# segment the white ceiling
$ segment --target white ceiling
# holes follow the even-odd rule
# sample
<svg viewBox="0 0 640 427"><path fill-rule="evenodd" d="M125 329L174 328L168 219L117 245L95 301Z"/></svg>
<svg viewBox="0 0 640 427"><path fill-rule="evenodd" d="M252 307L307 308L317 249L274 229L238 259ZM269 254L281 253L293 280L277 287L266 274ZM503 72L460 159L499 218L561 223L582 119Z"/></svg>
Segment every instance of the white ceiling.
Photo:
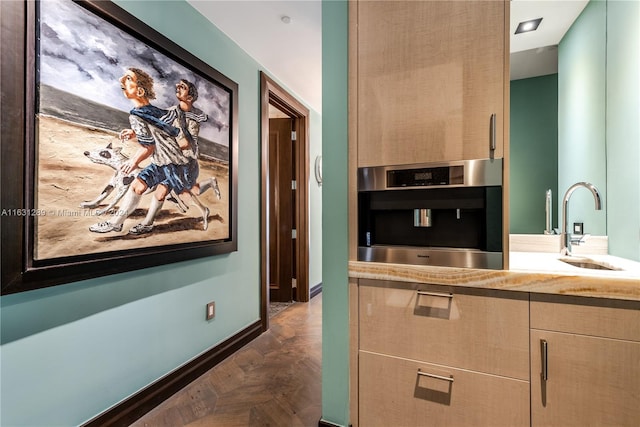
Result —
<svg viewBox="0 0 640 427"><path fill-rule="evenodd" d="M321 0L187 0L191 5L223 32L266 69L270 75L286 87L292 94L318 112L322 111L321 79L322 80ZM290 17L290 21L287 25L280 19L285 15Z"/></svg>
<svg viewBox="0 0 640 427"><path fill-rule="evenodd" d="M582 11L589 0L511 0L511 19L510 23L511 45L511 53L527 50L544 46L558 45L565 33ZM536 31L514 35L518 23L540 17L544 18Z"/></svg>
<svg viewBox="0 0 640 427"><path fill-rule="evenodd" d="M236 43L267 70L271 76L279 81L301 100L318 112L322 112L321 73L322 64L321 15L321 0L186 0L197 10ZM529 77L557 72L557 45L571 25L587 4L589 0L511 0L511 56L512 79ZM514 35L518 22L543 17L538 31ZM291 18L290 23L286 24L280 19L285 15Z"/></svg>
<svg viewBox="0 0 640 427"><path fill-rule="evenodd" d="M567 31L582 11L589 0L511 0L510 41L511 58L510 63L511 80L551 74L557 72L558 57L557 46ZM540 18L543 18L537 30L516 35L514 34L519 22Z"/></svg>

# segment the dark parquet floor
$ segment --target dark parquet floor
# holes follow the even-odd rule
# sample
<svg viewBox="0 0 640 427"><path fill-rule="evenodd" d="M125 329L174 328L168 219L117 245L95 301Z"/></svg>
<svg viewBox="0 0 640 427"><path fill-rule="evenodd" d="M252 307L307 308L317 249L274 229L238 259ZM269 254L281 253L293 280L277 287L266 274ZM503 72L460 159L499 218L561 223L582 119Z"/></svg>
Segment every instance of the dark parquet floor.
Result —
<svg viewBox="0 0 640 427"><path fill-rule="evenodd" d="M270 329L216 366L134 423L131 427L216 427L267 426L278 427L317 426L321 416L321 326L322 294L320 293L307 303L295 303L273 316L270 321Z"/></svg>

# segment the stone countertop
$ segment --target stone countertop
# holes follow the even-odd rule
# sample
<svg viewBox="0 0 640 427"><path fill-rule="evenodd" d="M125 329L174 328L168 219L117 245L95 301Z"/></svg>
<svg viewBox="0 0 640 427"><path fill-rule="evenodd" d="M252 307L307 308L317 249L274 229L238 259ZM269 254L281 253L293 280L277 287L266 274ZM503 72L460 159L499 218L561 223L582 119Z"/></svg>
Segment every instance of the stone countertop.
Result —
<svg viewBox="0 0 640 427"><path fill-rule="evenodd" d="M577 275L589 277L599 277L611 279L635 279L640 287L640 263L619 257L603 254L576 254L569 256L561 256L556 253L526 252L510 252L510 271L514 271L534 273L547 273ZM584 261L596 263L613 269L609 270L587 269L570 265L562 260Z"/></svg>
<svg viewBox="0 0 640 427"><path fill-rule="evenodd" d="M595 255L588 258L617 267L627 268L622 271L594 270L575 267L559 261L557 254L542 253L510 252L511 270L493 270L411 265L355 261L349 261L349 277L356 278L428 283L514 291L567 295L640 301L640 264L607 255Z"/></svg>

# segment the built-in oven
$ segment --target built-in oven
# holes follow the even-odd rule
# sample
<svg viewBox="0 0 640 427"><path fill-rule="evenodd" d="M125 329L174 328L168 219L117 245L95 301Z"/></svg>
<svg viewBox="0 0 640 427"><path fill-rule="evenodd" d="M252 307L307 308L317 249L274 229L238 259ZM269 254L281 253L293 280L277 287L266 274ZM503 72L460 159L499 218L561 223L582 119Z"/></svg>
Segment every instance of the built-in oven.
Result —
<svg viewBox="0 0 640 427"><path fill-rule="evenodd" d="M442 266L494 269L503 269L503 232L502 209L503 193L502 189L503 169L502 159L478 160L392 166L358 168L358 260L363 261Z"/></svg>

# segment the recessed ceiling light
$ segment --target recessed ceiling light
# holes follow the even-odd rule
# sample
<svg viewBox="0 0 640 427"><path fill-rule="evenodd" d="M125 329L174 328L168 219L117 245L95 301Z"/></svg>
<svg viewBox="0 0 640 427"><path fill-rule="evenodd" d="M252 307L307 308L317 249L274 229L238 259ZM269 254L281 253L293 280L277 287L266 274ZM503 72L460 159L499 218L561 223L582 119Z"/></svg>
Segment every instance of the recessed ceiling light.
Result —
<svg viewBox="0 0 640 427"><path fill-rule="evenodd" d="M281 17L281 21L286 24L289 24L291 21L291 17L287 16L288 15L284 15L282 16Z"/></svg>
<svg viewBox="0 0 640 427"><path fill-rule="evenodd" d="M538 18L536 19L530 20L519 23L515 33L516 34L533 31L535 31L538 27L543 18Z"/></svg>

